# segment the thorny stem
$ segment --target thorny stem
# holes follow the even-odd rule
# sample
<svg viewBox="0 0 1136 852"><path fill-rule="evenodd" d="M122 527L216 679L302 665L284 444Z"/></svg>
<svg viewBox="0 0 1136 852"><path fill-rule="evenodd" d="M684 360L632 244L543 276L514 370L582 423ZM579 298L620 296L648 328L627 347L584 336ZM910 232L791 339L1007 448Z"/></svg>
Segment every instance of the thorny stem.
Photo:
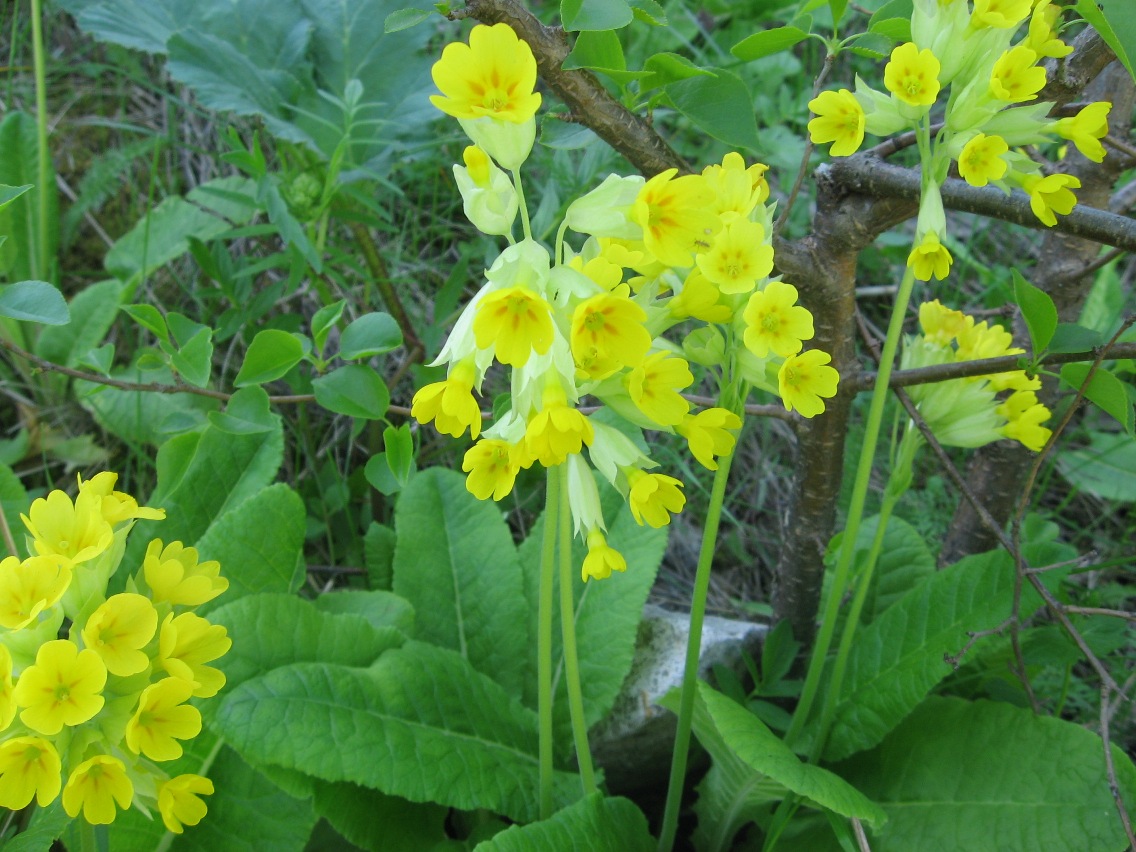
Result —
<svg viewBox="0 0 1136 852"><path fill-rule="evenodd" d="M553 720L552 651L553 582L554 581L560 470L558 466L547 470L546 491L545 524L542 538L538 603L538 710L539 732L539 813L542 820L549 818L553 811Z"/></svg>

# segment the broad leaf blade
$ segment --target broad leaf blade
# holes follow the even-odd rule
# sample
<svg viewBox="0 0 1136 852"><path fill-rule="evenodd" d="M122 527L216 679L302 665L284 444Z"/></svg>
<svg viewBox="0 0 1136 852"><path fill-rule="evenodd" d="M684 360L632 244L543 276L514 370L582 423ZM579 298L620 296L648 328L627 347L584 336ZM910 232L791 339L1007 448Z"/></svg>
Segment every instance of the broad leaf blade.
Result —
<svg viewBox="0 0 1136 852"><path fill-rule="evenodd" d="M657 846L648 831L646 817L632 802L623 798L605 798L598 792L559 811L549 819L524 826L513 826L476 846L474 852L559 852L570 849L586 849L590 852L650 852Z"/></svg>
<svg viewBox="0 0 1136 852"><path fill-rule="evenodd" d="M1039 356L1048 346L1056 330L1058 322L1057 310L1052 299L1049 295L1026 280L1017 269L1012 269L1015 299L1021 310L1030 334L1034 357Z"/></svg>

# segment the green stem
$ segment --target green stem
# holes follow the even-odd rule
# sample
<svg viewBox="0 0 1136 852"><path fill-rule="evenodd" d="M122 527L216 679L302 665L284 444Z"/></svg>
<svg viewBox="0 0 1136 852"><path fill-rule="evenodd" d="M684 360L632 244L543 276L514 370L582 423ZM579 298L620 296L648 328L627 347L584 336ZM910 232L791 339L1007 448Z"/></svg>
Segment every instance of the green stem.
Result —
<svg viewBox="0 0 1136 852"><path fill-rule="evenodd" d="M47 281L50 275L48 246L49 208L49 194L55 190L50 184L50 157L48 146L45 63L40 0L31 0L31 17L33 40L33 60L36 96L36 107L38 183L37 191L38 205L38 241L35 261L38 268L34 272L34 276Z"/></svg>
<svg viewBox="0 0 1136 852"><path fill-rule="evenodd" d="M512 171L514 184L518 199L524 237L526 239L532 239L531 225L525 197L519 171L519 169Z"/></svg>
<svg viewBox="0 0 1136 852"><path fill-rule="evenodd" d="M576 638L573 573L571 515L568 491L568 477L566 468L560 466L559 481L559 569L560 615L562 632L565 676L575 748L585 796L597 791L587 731L580 677Z"/></svg>
<svg viewBox="0 0 1136 852"><path fill-rule="evenodd" d="M674 844L684 784L697 682L698 665L702 631L710 578L710 572L724 500L726 484L733 458L733 452L720 458L713 482L701 544L692 596L690 625L676 734L664 815L658 846L659 852L670 852Z"/></svg>
<svg viewBox="0 0 1136 852"><path fill-rule="evenodd" d="M560 468L554 467L547 470L545 521L542 541L538 601L538 685L540 816L542 820L551 817L553 809L553 719L552 652L553 583L554 579Z"/></svg>

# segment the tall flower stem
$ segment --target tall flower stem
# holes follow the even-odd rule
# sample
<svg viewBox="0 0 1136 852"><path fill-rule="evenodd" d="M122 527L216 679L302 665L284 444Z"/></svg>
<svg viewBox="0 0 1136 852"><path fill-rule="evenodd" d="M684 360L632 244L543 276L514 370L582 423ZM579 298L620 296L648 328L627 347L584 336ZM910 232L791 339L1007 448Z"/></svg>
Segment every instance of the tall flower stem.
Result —
<svg viewBox="0 0 1136 852"><path fill-rule="evenodd" d="M659 852L670 852L674 843L685 778L692 724L701 639L710 579L710 573L724 500L726 484L733 458L733 452L720 457L712 486L696 571L691 607L691 615L678 720L663 822L658 845Z"/></svg>
<svg viewBox="0 0 1136 852"><path fill-rule="evenodd" d="M553 741L552 639L553 589L558 510L561 472L559 467L548 468L546 487L546 502L541 554L538 600L538 688L539 756L539 811L541 820L551 817L553 809Z"/></svg>
<svg viewBox="0 0 1136 852"><path fill-rule="evenodd" d="M524 238L527 240L532 238L531 225L519 170L512 171L516 193L518 200Z"/></svg>
<svg viewBox="0 0 1136 852"><path fill-rule="evenodd" d="M54 186L50 185L50 155L48 146L45 63L40 0L31 0L31 15L36 106L38 184L36 188L38 203L38 239L34 256L37 277L48 281L50 274L49 241L48 237L49 221L49 193L54 192Z"/></svg>
<svg viewBox="0 0 1136 852"><path fill-rule="evenodd" d="M571 516L568 492L568 478L567 471L562 464L559 475L559 573L560 615L562 632L565 678L576 754L585 796L589 795L597 790L588 738L579 670L575 625Z"/></svg>

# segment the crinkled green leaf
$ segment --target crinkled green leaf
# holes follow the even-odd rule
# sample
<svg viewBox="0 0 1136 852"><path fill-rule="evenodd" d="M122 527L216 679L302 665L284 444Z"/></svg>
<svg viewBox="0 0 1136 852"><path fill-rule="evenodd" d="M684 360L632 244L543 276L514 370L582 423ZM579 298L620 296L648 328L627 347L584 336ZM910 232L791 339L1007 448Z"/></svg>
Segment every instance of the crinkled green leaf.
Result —
<svg viewBox="0 0 1136 852"><path fill-rule="evenodd" d="M407 850L430 850L447 844L446 822L449 809L430 803L416 803L351 783L316 781L314 787L314 803L317 813L328 821L338 832L355 846L370 852L403 852Z"/></svg>
<svg viewBox="0 0 1136 852"><path fill-rule="evenodd" d="M602 794L596 793L554 814L551 818L524 826L513 826L476 846L474 852L560 852L571 849L586 849L590 852L650 852L656 848L656 843L649 833L646 818L634 803L625 798L604 798Z"/></svg>

